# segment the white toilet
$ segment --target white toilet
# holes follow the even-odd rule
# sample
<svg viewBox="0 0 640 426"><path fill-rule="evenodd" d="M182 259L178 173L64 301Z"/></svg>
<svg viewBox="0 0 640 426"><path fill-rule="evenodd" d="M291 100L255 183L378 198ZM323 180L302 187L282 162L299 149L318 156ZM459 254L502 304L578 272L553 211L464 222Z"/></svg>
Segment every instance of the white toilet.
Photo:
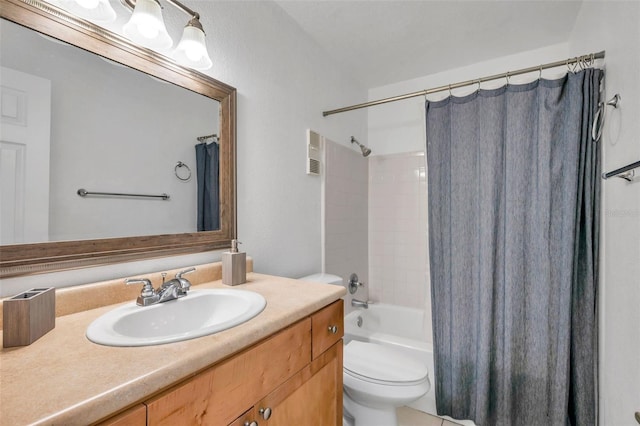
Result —
<svg viewBox="0 0 640 426"><path fill-rule="evenodd" d="M392 347L373 343L351 340L344 345L343 368L344 403L345 424L356 426L397 426L396 408L408 404L424 396L430 390L427 363ZM342 285L342 278L328 274L315 274L301 278L302 280Z"/></svg>
<svg viewBox="0 0 640 426"><path fill-rule="evenodd" d="M389 346L352 340L344 346L344 365L343 369L344 395L343 401L346 414L355 420L355 426L372 425L397 426L396 409L420 398L430 390L427 364Z"/></svg>

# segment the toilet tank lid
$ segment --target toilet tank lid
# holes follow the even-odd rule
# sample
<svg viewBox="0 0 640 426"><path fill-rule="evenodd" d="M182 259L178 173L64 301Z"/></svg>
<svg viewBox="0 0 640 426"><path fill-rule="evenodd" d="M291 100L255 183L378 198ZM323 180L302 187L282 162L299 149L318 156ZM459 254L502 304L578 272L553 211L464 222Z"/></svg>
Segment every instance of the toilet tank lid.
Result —
<svg viewBox="0 0 640 426"><path fill-rule="evenodd" d="M302 277L301 280L308 281L324 283L338 285L342 285L342 278L336 275L325 273L318 273Z"/></svg>

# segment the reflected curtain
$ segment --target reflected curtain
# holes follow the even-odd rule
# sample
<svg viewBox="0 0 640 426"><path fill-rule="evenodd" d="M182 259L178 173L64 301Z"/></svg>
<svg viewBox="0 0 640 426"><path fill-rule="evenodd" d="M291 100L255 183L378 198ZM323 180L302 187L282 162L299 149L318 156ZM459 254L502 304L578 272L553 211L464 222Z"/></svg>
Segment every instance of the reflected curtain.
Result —
<svg viewBox="0 0 640 426"><path fill-rule="evenodd" d="M465 97L426 103L430 261L437 412L441 415L473 420L479 425L592 425L597 423L597 311L599 178L599 150L589 134L597 104L602 70L587 69L558 80L545 80L477 92Z"/></svg>
<svg viewBox="0 0 640 426"><path fill-rule="evenodd" d="M197 197L197 231L208 231L220 229L219 186L219 145L216 141L208 144L204 143L195 145L196 155Z"/></svg>

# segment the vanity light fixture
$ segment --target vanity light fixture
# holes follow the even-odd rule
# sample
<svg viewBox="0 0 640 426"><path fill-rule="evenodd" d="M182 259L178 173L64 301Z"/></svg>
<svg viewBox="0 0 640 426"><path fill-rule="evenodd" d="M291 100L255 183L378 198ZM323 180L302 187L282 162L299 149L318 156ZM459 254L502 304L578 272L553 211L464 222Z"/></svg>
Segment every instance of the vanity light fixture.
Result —
<svg viewBox="0 0 640 426"><path fill-rule="evenodd" d="M181 65L201 71L209 69L212 65L205 42L205 34L199 19L199 14L176 0L165 0L192 17L184 28L182 37L175 50L169 53L169 49L173 46L173 41L167 31L162 15L162 6L158 0L120 0L123 5L133 12L129 20L124 26L122 31L127 38L136 43L168 55ZM108 0L53 0L71 13L86 19L98 22L110 22L116 20L116 13L110 5Z"/></svg>
<svg viewBox="0 0 640 426"><path fill-rule="evenodd" d="M174 44L166 30L162 16L161 7L159 0L120 0L123 4L133 10L132 17L124 27L123 32L130 39L144 46L160 50L167 50ZM184 28L182 37L176 49L171 55L174 60L180 64L198 70L206 70L212 66L212 62L208 54L205 41L205 33L199 20L201 15L176 0L165 0L192 17Z"/></svg>

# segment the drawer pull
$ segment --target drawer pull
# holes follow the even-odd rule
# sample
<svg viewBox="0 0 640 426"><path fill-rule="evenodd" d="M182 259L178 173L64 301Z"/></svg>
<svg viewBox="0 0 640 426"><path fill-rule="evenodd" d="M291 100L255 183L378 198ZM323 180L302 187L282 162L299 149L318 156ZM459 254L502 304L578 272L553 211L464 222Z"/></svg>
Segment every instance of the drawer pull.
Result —
<svg viewBox="0 0 640 426"><path fill-rule="evenodd" d="M328 331L333 334L337 334L338 330L338 327L334 325L328 327Z"/></svg>
<svg viewBox="0 0 640 426"><path fill-rule="evenodd" d="M270 417L272 413L272 412L271 408L267 407L268 408L260 408L259 412L262 416L264 420L268 420Z"/></svg>
<svg viewBox="0 0 640 426"><path fill-rule="evenodd" d="M244 424L244 426L258 426L258 423L255 421L250 422L246 421Z"/></svg>

